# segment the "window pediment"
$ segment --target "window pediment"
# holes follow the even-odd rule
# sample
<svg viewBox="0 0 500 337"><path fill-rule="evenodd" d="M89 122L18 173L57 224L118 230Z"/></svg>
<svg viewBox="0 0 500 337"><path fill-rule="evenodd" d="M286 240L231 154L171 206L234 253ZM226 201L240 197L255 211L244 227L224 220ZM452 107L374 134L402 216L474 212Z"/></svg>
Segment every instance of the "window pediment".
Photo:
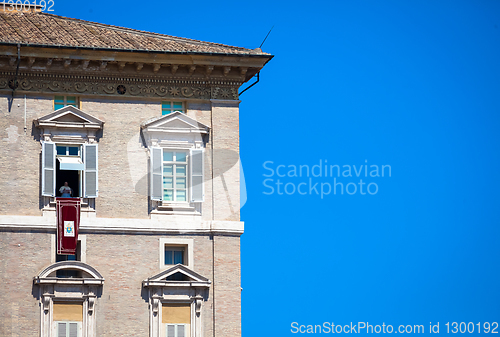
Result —
<svg viewBox="0 0 500 337"><path fill-rule="evenodd" d="M191 133L202 134L208 134L210 129L209 127L201 123L181 112L173 112L173 113L149 120L141 125L141 129L148 132L173 133L176 134L187 134Z"/></svg>
<svg viewBox="0 0 500 337"><path fill-rule="evenodd" d="M34 284L53 284L57 283L72 284L89 284L100 285L104 283L104 279L100 273L96 269L85 263L78 261L63 261L52 264L41 271L38 275L34 277ZM58 270L76 270L81 272L82 276L81 278L57 278L55 275Z"/></svg>
<svg viewBox="0 0 500 337"><path fill-rule="evenodd" d="M66 106L49 114L39 118L34 121L37 127L49 127L62 128L101 129L104 123L104 122L93 116L75 107L71 106Z"/></svg>
<svg viewBox="0 0 500 337"><path fill-rule="evenodd" d="M143 281L143 287L162 286L175 286L204 287L210 287L211 281L203 276L193 271L187 267L180 264L178 264L166 270ZM184 280L169 280L169 277L176 274L182 274Z"/></svg>

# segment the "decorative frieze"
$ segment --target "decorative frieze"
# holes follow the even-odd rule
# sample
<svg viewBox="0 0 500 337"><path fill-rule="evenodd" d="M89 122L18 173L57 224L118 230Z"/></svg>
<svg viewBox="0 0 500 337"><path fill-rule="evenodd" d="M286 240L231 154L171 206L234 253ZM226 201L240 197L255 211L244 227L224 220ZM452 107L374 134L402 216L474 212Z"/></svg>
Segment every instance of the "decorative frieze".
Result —
<svg viewBox="0 0 500 337"><path fill-rule="evenodd" d="M238 88L242 82L224 81L209 81L174 79L170 80L121 78L92 76L62 75L20 73L17 80L17 91L60 94L68 95L72 94L81 95L96 95L129 97L155 97L173 99L213 99L238 100ZM0 90L13 90L15 73L3 72L0 75ZM105 67L106 61L101 65Z"/></svg>

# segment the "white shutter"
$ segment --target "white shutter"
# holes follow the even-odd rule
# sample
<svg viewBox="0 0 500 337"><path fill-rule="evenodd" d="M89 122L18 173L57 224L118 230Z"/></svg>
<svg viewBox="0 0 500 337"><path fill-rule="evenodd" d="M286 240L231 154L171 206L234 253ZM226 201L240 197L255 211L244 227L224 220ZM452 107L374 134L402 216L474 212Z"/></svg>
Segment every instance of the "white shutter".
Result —
<svg viewBox="0 0 500 337"><path fill-rule="evenodd" d="M204 149L190 149L190 194L191 202L204 202L204 186L203 182L204 168Z"/></svg>
<svg viewBox="0 0 500 337"><path fill-rule="evenodd" d="M163 161L163 157L162 159L163 153L162 148L156 147L151 147L150 166L151 164L151 200L156 200L161 201L163 194L163 166L162 168Z"/></svg>
<svg viewBox="0 0 500 337"><path fill-rule="evenodd" d="M175 334L175 330L176 326L172 324L167 324L167 337L176 337Z"/></svg>
<svg viewBox="0 0 500 337"><path fill-rule="evenodd" d="M84 198L96 198L98 195L98 148L97 144L84 144L84 164L85 168L84 175Z"/></svg>
<svg viewBox="0 0 500 337"><path fill-rule="evenodd" d="M66 330L67 324L66 322L58 322L57 325L57 337L67 337L66 332L67 334L67 328Z"/></svg>
<svg viewBox="0 0 500 337"><path fill-rule="evenodd" d="M175 337L185 337L185 325L177 325L177 336Z"/></svg>
<svg viewBox="0 0 500 337"><path fill-rule="evenodd" d="M56 165L55 161L56 155L56 147L55 143L51 142L43 142L42 145L42 195L54 197L55 195L55 185L56 181L55 176L55 171Z"/></svg>
<svg viewBox="0 0 500 337"><path fill-rule="evenodd" d="M78 337L78 323L74 322L75 323L72 322L68 323L69 327L69 336L67 337Z"/></svg>

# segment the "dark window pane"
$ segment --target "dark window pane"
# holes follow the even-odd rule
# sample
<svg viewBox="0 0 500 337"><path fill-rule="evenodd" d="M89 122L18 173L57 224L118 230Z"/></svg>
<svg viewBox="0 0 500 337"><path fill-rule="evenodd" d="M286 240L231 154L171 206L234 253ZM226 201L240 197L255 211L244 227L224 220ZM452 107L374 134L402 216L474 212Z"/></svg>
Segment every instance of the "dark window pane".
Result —
<svg viewBox="0 0 500 337"><path fill-rule="evenodd" d="M66 147L64 146L57 146L57 155L66 155Z"/></svg>
<svg viewBox="0 0 500 337"><path fill-rule="evenodd" d="M183 264L183 251L174 251L174 264Z"/></svg>
<svg viewBox="0 0 500 337"><path fill-rule="evenodd" d="M78 147L69 147L69 155L76 156L78 155L79 149Z"/></svg>
<svg viewBox="0 0 500 337"><path fill-rule="evenodd" d="M173 264L173 251L169 250L165 250L165 264L168 265Z"/></svg>

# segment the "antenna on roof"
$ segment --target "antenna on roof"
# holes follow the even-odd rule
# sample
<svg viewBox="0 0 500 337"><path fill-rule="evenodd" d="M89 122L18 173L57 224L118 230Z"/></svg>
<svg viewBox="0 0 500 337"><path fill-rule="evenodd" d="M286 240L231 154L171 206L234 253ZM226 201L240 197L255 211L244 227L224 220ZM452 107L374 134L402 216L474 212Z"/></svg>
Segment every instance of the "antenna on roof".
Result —
<svg viewBox="0 0 500 337"><path fill-rule="evenodd" d="M259 82L260 78L260 70L256 75L257 79L256 80L253 84L250 85L238 94L240 96L246 91L252 87ZM274 27L274 25L273 25L260 45L259 48L255 48L261 52L262 51L261 48L267 39L271 32Z"/></svg>
<svg viewBox="0 0 500 337"><path fill-rule="evenodd" d="M259 48L261 48L269 35L270 35L271 32L274 27L274 25L273 25L264 39L260 45Z"/></svg>

